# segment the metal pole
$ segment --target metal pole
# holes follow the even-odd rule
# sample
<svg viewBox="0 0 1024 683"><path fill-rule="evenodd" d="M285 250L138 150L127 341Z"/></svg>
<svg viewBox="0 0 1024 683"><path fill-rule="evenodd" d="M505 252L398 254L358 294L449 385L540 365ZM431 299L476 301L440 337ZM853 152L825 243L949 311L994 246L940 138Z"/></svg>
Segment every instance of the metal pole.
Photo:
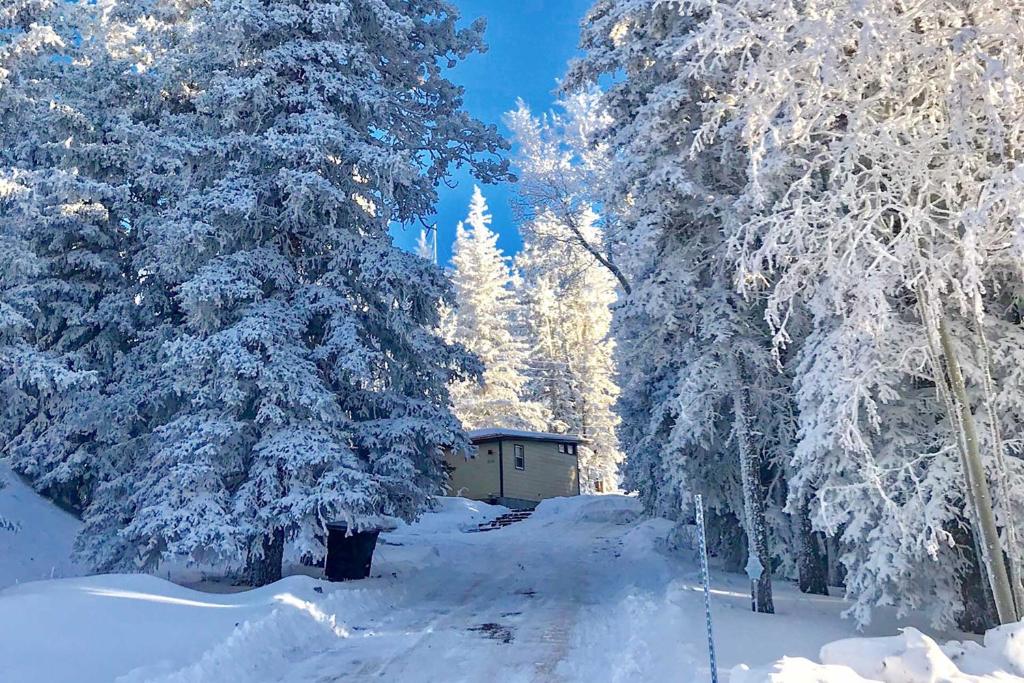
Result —
<svg viewBox="0 0 1024 683"><path fill-rule="evenodd" d="M703 586L705 609L707 638L711 677L711 683L718 683L717 668L712 626L708 561L705 524L703 510L702 496L698 493L695 497L695 512L699 538L701 567Z"/></svg>

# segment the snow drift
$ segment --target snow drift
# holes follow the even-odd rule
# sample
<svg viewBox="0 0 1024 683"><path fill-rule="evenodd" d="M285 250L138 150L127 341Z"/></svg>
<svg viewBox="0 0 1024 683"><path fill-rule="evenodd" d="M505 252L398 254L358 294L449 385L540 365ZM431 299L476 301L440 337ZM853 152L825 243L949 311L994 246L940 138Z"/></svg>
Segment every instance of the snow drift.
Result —
<svg viewBox="0 0 1024 683"><path fill-rule="evenodd" d="M639 499L633 496L617 495L591 495L587 496L561 497L548 499L540 502L531 518L536 521L558 520L562 522L577 522L608 523L620 525L627 525L636 521L642 513L642 507Z"/></svg>
<svg viewBox="0 0 1024 683"><path fill-rule="evenodd" d="M85 573L83 568L71 559L74 540L81 526L81 522L38 494L15 474L7 464L0 462L0 478L6 486L0 487L0 516L17 525L16 531L0 529L0 588L34 580L79 576Z"/></svg>
<svg viewBox="0 0 1024 683"><path fill-rule="evenodd" d="M425 535L463 531L474 528L482 523L488 522L510 511L507 507L459 497L436 497L434 501L434 509L423 515L413 524L398 523L398 531L404 534L414 535Z"/></svg>
<svg viewBox="0 0 1024 683"><path fill-rule="evenodd" d="M733 668L730 683L992 683L1024 680L1024 622L992 629L985 636L983 645L972 641L959 642L954 641L941 646L933 639L913 628L905 628L900 636L876 638L850 638L827 644L820 649L821 665L802 658L783 658L768 666L751 669L744 665Z"/></svg>

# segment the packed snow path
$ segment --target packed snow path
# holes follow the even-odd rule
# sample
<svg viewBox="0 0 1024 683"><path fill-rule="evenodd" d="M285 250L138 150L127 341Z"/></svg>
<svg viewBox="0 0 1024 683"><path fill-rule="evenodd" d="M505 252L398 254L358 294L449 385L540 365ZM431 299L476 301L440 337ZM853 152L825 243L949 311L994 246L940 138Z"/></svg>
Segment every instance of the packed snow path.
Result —
<svg viewBox="0 0 1024 683"><path fill-rule="evenodd" d="M567 680L561 670L582 608L599 605L623 585L626 576L614 559L622 554L621 524L632 522L631 510L620 510L607 521L581 521L577 528L566 528L558 514L548 514L487 534L466 534L435 541L421 535L394 535L385 541L403 546L383 546L382 560L377 567L395 582L380 591L361 614L345 618L353 634L331 651L316 654L294 672L307 674L310 680L328 680L331 671L341 680L369 680L548 681Z"/></svg>
<svg viewBox="0 0 1024 683"><path fill-rule="evenodd" d="M686 551L669 553L665 548L672 526L664 520L640 520L635 500L618 495L549 500L529 519L489 533L464 533L506 510L461 499L442 499L440 511L381 537L371 579L338 585L299 575L260 589L232 594L200 593L148 575L111 575L22 584L0 593L0 659L4 683L37 681L118 682L290 683L343 681L464 682L546 682L709 681L699 572ZM823 644L854 634L854 625L837 617L844 605L839 599L800 595L782 581L776 586L777 615L752 615L744 577L717 573L713 582L713 607L722 683L808 682L847 683L880 680L869 666L906 649L903 640L847 641L832 648L837 657L863 665L863 679L846 667L823 667L799 658L775 664L779 676L761 668L784 656L816 659ZM993 677L947 677L936 680L963 682L1022 680L1010 672L1024 664L1024 631L1019 638L1005 637L984 650L974 642L944 648L964 670ZM894 635L897 626L882 613L871 633ZM927 654L928 662L943 655L933 644ZM751 672L729 671L741 663L755 668ZM899 682L933 681L910 676ZM906 643L922 644L920 633Z"/></svg>
<svg viewBox="0 0 1024 683"><path fill-rule="evenodd" d="M465 533L469 524L445 525L445 517L457 520L458 511L382 536L371 580L328 587L318 608L335 617L334 627L341 638L292 638L290 627L277 646L287 664L268 667L264 662L236 674L246 680L276 680L278 670L290 681L556 681L577 679L566 663L581 612L587 609L610 609L618 593L640 580L665 587L658 557L649 553L638 563L622 564L624 528L634 529L636 510L632 500L606 498L587 508L574 501L551 503L533 518L487 534ZM168 676L165 680L219 680L241 665L239 652L251 649L235 643L209 652L201 662ZM267 633L254 634L252 651L264 644ZM268 628L275 629L279 614L267 619Z"/></svg>

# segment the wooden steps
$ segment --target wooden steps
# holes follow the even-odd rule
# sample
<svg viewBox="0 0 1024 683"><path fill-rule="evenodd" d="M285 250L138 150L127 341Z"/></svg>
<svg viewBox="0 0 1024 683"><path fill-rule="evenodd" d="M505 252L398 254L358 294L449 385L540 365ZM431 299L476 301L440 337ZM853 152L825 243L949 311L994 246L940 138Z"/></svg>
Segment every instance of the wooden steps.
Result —
<svg viewBox="0 0 1024 683"><path fill-rule="evenodd" d="M479 524L476 528L470 530L470 532L482 532L496 530L524 520L530 517L533 511L531 510L516 510L500 516L489 522Z"/></svg>

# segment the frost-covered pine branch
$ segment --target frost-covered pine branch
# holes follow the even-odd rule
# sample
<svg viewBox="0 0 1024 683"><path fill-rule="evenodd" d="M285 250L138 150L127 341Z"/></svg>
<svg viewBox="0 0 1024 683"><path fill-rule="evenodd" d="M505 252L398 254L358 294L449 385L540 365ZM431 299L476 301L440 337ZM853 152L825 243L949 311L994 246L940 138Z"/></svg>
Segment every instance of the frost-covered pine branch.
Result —
<svg viewBox="0 0 1024 683"><path fill-rule="evenodd" d="M553 219L562 227L562 234L548 236L548 241L571 241L588 253L590 257L615 277L620 287L628 294L631 285L624 269L618 262L617 246L620 242L620 227L615 210L601 190L608 184L611 165L609 146L600 136L612 124L599 90L595 88L569 94L559 104L564 113L551 113L537 118L521 99L516 110L506 113L505 121L514 134L517 145L517 212L524 223L533 223L536 237L541 238L538 227ZM604 207L601 215L592 212L599 203ZM588 223L587 216L597 218ZM543 221L532 220L546 216Z"/></svg>

